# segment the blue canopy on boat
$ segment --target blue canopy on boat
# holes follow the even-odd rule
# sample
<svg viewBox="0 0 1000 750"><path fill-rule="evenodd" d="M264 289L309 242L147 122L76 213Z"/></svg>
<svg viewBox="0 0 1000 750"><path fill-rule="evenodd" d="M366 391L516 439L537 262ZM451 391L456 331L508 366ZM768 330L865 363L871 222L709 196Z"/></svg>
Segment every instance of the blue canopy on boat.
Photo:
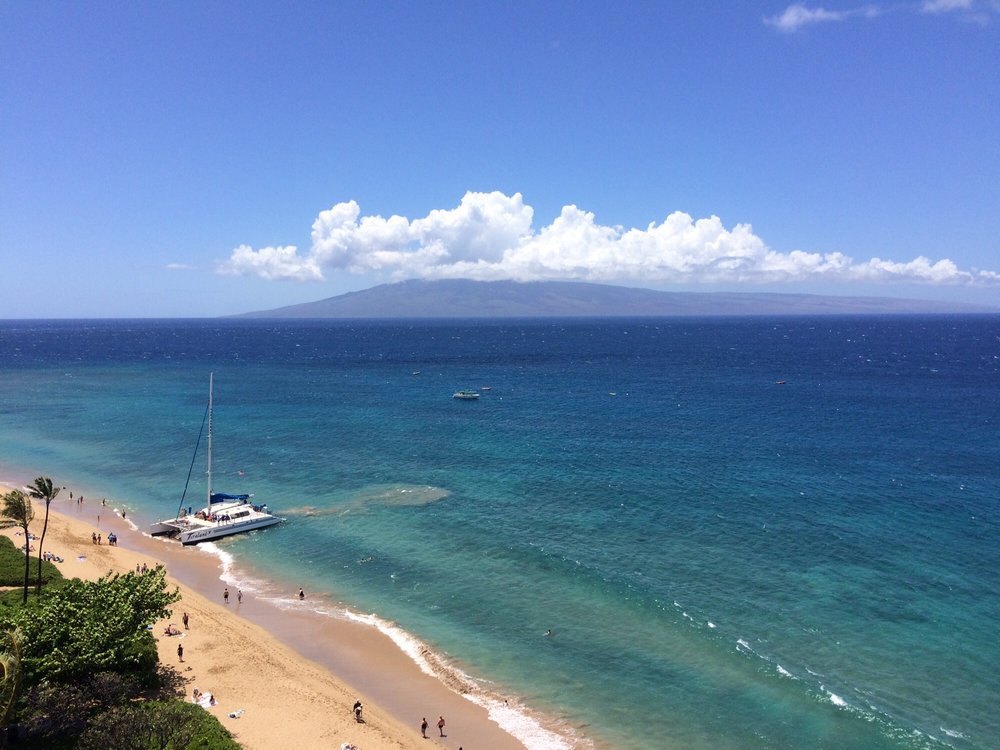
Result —
<svg viewBox="0 0 1000 750"><path fill-rule="evenodd" d="M248 494L233 495L222 493L213 493L210 497L210 504L227 501L238 500L247 500L252 496Z"/></svg>

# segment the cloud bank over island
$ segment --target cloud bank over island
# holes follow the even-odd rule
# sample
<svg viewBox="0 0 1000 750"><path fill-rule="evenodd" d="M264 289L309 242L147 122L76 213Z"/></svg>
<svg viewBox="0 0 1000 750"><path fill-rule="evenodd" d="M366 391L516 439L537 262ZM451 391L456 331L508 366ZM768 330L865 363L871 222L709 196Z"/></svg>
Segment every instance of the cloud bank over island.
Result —
<svg viewBox="0 0 1000 750"><path fill-rule="evenodd" d="M379 273L394 280L462 278L480 280L574 280L604 283L774 283L806 281L1000 285L1000 273L989 270L961 270L951 259L932 260L922 256L902 262L874 257L860 262L840 252L819 253L797 250L781 253L769 248L748 223L726 228L718 216L696 219L680 210L641 229L601 225L592 214L573 205L565 206L555 220L537 230L533 228L534 212L518 192L511 196L496 192L467 192L456 208L432 210L423 218L363 216L357 201L342 202L320 213L312 225L311 247L301 255L295 245L256 248L241 244L217 268L218 273L257 277L269 280L324 281L326 272Z"/></svg>

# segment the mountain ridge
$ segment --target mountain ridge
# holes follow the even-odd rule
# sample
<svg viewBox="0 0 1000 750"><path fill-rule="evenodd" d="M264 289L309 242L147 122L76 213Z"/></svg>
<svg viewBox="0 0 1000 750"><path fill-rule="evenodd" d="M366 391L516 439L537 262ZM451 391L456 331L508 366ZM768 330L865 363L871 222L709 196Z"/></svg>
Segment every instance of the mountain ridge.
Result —
<svg viewBox="0 0 1000 750"><path fill-rule="evenodd" d="M411 280L381 285L320 300L230 316L244 318L520 318L543 317L666 317L689 316L793 315L999 313L1000 308L965 303L879 297L743 292L669 292L585 282L542 281L530 282L448 279L431 281Z"/></svg>

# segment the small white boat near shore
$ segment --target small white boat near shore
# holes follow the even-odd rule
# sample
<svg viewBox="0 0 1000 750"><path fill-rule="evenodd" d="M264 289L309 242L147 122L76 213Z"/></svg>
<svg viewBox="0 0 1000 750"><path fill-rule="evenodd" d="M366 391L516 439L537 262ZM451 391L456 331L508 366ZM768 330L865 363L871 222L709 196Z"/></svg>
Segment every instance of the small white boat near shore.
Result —
<svg viewBox="0 0 1000 750"><path fill-rule="evenodd" d="M270 513L267 506L253 503L251 494L232 495L212 492L212 408L214 373L210 377L209 399L206 414L208 435L207 505L194 513L193 508L183 509L187 489L187 484L176 517L151 524L149 529L151 536L168 536L176 539L186 546L274 525L285 520ZM191 469L187 478L190 482Z"/></svg>
<svg viewBox="0 0 1000 750"><path fill-rule="evenodd" d="M453 399L468 400L474 400L480 398L480 393L474 390L463 389L458 391L453 394Z"/></svg>

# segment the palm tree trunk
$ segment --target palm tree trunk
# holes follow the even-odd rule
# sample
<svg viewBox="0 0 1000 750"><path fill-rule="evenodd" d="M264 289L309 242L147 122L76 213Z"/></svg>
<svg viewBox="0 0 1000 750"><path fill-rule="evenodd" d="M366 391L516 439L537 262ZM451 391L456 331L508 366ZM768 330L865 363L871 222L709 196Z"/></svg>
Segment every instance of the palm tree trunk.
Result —
<svg viewBox="0 0 1000 750"><path fill-rule="evenodd" d="M26 523L23 528L24 529L25 547L25 569L23 593L23 604L27 604L30 579L30 543L28 526Z"/></svg>
<svg viewBox="0 0 1000 750"><path fill-rule="evenodd" d="M36 590L36 596L40 595L42 580L42 552L49 516L49 502L46 503L46 511L43 526L39 540L37 573Z"/></svg>

